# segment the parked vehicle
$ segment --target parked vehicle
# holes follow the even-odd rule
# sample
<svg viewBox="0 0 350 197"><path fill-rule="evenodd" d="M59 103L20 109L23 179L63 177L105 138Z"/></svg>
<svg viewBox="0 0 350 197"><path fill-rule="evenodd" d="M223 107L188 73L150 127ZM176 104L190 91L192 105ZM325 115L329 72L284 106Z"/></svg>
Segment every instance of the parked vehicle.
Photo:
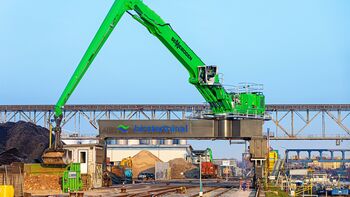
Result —
<svg viewBox="0 0 350 197"><path fill-rule="evenodd" d="M335 188L331 191L331 195L334 196L345 196L349 195L349 189L343 188Z"/></svg>
<svg viewBox="0 0 350 197"><path fill-rule="evenodd" d="M155 175L152 173L147 172L143 172L138 175L138 180L154 180L155 179Z"/></svg>

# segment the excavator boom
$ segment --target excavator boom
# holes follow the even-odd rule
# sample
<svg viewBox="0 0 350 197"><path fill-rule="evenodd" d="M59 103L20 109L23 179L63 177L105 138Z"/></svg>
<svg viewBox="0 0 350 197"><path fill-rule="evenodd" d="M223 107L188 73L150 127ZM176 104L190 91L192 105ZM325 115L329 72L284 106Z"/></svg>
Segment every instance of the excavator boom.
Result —
<svg viewBox="0 0 350 197"><path fill-rule="evenodd" d="M113 30L123 15L126 13L130 14L134 19L147 28L149 32L158 38L181 63L187 70L189 74L189 82L195 86L205 99L211 106L212 111L215 113L224 113L233 111L232 100L232 96L228 93L225 90L219 82L218 79L216 66L208 66L207 70L213 72L213 76L208 79L204 76L206 67L205 64L177 34L168 23L164 22L161 17L148 7L140 0L116 0L104 20L97 32L63 92L55 106L54 112L56 117L62 116L63 107L84 75ZM200 72L203 76L202 77L198 76ZM131 14L131 10L135 12L135 14ZM212 85L209 84L211 81Z"/></svg>

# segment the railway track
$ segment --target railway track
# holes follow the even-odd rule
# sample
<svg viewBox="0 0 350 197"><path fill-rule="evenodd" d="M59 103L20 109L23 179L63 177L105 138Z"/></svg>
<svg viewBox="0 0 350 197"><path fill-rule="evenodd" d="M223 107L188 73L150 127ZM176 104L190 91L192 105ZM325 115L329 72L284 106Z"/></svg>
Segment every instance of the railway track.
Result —
<svg viewBox="0 0 350 197"><path fill-rule="evenodd" d="M177 197L184 197L182 196L191 197L195 197L199 196L199 186L195 183L190 184L182 182L182 184L178 183L174 185L162 184L149 184L129 185L113 187L101 189L97 189L93 192L91 192L91 195L109 196L120 197ZM233 196L241 192L237 188L237 186L231 183L230 185L221 183L220 182L215 184L211 183L203 187L203 196L208 196L213 197L215 196L220 197Z"/></svg>
<svg viewBox="0 0 350 197"><path fill-rule="evenodd" d="M188 191L194 188L199 188L196 186L177 186L175 187L169 187L145 191L132 194L128 194L121 196L124 197L155 197L168 196L171 194L184 194ZM204 197L219 197L230 196L229 193L236 192L238 188L232 187L229 188L217 187L210 188L212 187L204 189L203 194ZM189 192L193 194L188 196L189 197L198 197L200 193L196 192L194 195L193 192Z"/></svg>
<svg viewBox="0 0 350 197"><path fill-rule="evenodd" d="M151 190L145 190L147 191L131 194L127 194L120 196L123 197L159 197L165 195L169 193L180 193L187 190L188 189L196 187L194 186L185 186L187 187L181 186L176 186L174 187L169 187L157 189Z"/></svg>

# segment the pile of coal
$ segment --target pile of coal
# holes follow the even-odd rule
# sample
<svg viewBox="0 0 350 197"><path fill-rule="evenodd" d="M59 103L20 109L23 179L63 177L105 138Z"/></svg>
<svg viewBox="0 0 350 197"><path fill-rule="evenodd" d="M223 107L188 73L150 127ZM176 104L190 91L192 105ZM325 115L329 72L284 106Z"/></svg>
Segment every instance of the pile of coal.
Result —
<svg viewBox="0 0 350 197"><path fill-rule="evenodd" d="M3 165L9 165L14 162L24 162L26 160L26 156L20 153L16 148L11 148L13 149L10 149L1 153L0 154L0 164Z"/></svg>
<svg viewBox="0 0 350 197"><path fill-rule="evenodd" d="M49 130L43 127L34 124L29 122L20 121L18 122L9 122L0 124L0 165L9 164L13 162L24 162L29 163L38 162L41 160L41 156L44 151L49 145Z"/></svg>

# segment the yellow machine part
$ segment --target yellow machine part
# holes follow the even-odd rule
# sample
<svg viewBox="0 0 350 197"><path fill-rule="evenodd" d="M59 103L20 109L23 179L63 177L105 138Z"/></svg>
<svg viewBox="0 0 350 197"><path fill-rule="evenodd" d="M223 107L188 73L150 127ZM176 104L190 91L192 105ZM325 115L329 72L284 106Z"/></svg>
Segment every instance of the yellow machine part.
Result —
<svg viewBox="0 0 350 197"><path fill-rule="evenodd" d="M121 162L120 161L120 165L121 167L130 168L132 167L132 158L130 157L126 157L128 158L123 158Z"/></svg>
<svg viewBox="0 0 350 197"><path fill-rule="evenodd" d="M13 197L14 195L14 187L11 185L0 185L0 197Z"/></svg>
<svg viewBox="0 0 350 197"><path fill-rule="evenodd" d="M275 162L277 162L278 158L278 153L275 151L270 151L269 154L269 158L268 160L269 164L268 162L269 171L271 172L273 170Z"/></svg>
<svg viewBox="0 0 350 197"><path fill-rule="evenodd" d="M43 164L46 165L67 165L70 163L70 159L69 159L67 151L62 149L58 150L57 150L50 149L46 150L42 156Z"/></svg>

